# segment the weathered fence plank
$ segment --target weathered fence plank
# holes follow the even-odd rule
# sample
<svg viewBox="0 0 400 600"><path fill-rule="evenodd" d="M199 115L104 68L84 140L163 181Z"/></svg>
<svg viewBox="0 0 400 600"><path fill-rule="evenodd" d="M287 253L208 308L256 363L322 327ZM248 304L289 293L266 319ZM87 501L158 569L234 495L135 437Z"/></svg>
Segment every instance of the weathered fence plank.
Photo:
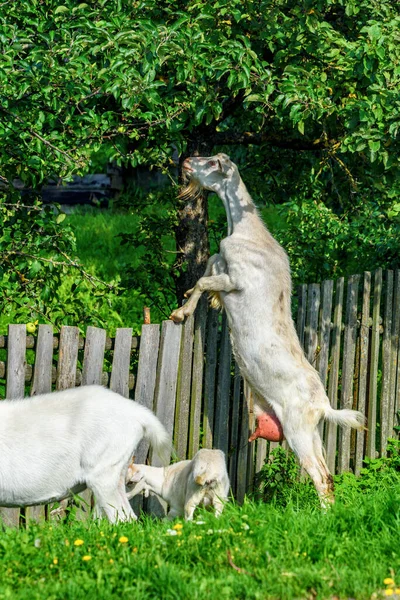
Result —
<svg viewBox="0 0 400 600"><path fill-rule="evenodd" d="M344 278L339 278L336 283L336 287L332 336L331 366L329 375L328 396L332 407L337 409L338 401L338 386L340 359L340 349L343 305L344 283ZM335 471L337 440L337 424L329 421L326 428L326 458L328 467L331 472Z"/></svg>
<svg viewBox="0 0 400 600"><path fill-rule="evenodd" d="M240 425L239 420L241 408L241 404L243 401L241 394L241 384L242 380L239 368L236 362L235 363L232 405L230 434L229 451L227 458L232 492L235 493L236 491L237 471L238 457L240 438Z"/></svg>
<svg viewBox="0 0 400 600"><path fill-rule="evenodd" d="M33 379L30 394L35 395L45 393L50 393L52 389L52 371L53 349L53 328L49 325L39 325L36 347L35 362L33 372ZM45 519L45 505L26 507L25 512L25 518L27 523L34 521L39 522Z"/></svg>
<svg viewBox="0 0 400 600"><path fill-rule="evenodd" d="M142 326L139 357L136 383L135 390L135 400L153 411L154 406L154 399L160 339L160 328L158 324L146 324ZM137 448L135 460L138 464L145 463L148 452L149 446L148 441L142 441Z"/></svg>
<svg viewBox="0 0 400 600"><path fill-rule="evenodd" d="M206 355L204 385L204 406L203 425L204 435L203 446L206 448L213 448L214 440L214 421L215 399L216 372L217 362L217 350L219 315L216 310L209 308L207 322Z"/></svg>
<svg viewBox="0 0 400 600"><path fill-rule="evenodd" d="M25 387L26 346L26 325L9 325L8 330L7 376L6 385L6 395L7 399L16 399L24 397ZM15 527L19 526L20 508L0 508L0 516L3 522L6 526Z"/></svg>
<svg viewBox="0 0 400 600"><path fill-rule="evenodd" d="M399 343L400 329L400 270L395 270L394 287L393 313L392 326L391 351L391 370L390 393L390 408L389 412L390 416L389 429L389 435L394 436L394 431L393 427L398 424L396 418L397 412L400 408L399 403L399 397L398 393L400 389L396 387L400 385L400 347Z"/></svg>
<svg viewBox="0 0 400 600"><path fill-rule="evenodd" d="M162 324L160 346L155 392L155 413L165 427L168 433L173 437L177 378L179 362L182 329L182 325L169 321L164 321ZM165 503L160 502L156 498L150 497L148 504L149 510L156 515L161 516L165 514ZM152 453L151 462L153 466L161 466L160 458L154 453Z"/></svg>
<svg viewBox="0 0 400 600"><path fill-rule="evenodd" d="M203 297L200 301L196 311L193 350L192 381L190 408L189 443L188 448L188 458L193 458L200 446L200 430L202 402L204 359L207 307L207 298Z"/></svg>
<svg viewBox="0 0 400 600"><path fill-rule="evenodd" d="M86 330L86 337L84 351L84 356L82 370L82 380L81 385L89 385L96 384L100 385L102 382L103 367L106 338L106 330L90 326Z"/></svg>
<svg viewBox="0 0 400 600"><path fill-rule="evenodd" d="M317 355L318 335L317 330L318 332L319 309L320 305L320 284L310 284L308 287L308 306L306 318L305 339L304 346L306 355L309 362L315 367Z"/></svg>
<svg viewBox="0 0 400 600"><path fill-rule="evenodd" d="M324 387L326 386L328 370L329 350L331 326L333 291L333 280L327 280L322 283L322 304L320 330L318 343L319 347L319 350L317 362L317 369Z"/></svg>
<svg viewBox="0 0 400 600"><path fill-rule="evenodd" d="M116 333L115 344L110 383L110 389L120 394L125 397L129 397L129 372L131 355L132 337L132 328L117 328Z"/></svg>
<svg viewBox="0 0 400 600"><path fill-rule="evenodd" d="M358 410L364 414L366 414L367 383L368 365L369 339L370 300L371 284L371 272L364 272L364 279L361 323L360 327L359 368L358 397ZM364 453L365 435L365 430L356 432L355 468L355 474L359 476L362 466Z"/></svg>
<svg viewBox="0 0 400 600"><path fill-rule="evenodd" d="M342 383L340 405L340 409L351 409L353 405L354 365L355 359L357 328L357 310L359 279L360 275L352 275L348 281L346 307L346 313L344 337L342 374ZM338 472L342 473L349 470L350 466L350 451L351 429L347 427L340 429L340 437L338 463Z"/></svg>
<svg viewBox="0 0 400 600"><path fill-rule="evenodd" d="M153 411L154 405L154 399L160 338L160 328L158 324L144 324L142 327L136 384L135 389L135 400ZM149 444L147 440L142 440L136 449L135 460L136 464L145 464L149 449ZM142 510L143 504L143 497L139 495L131 500L133 511L137 514Z"/></svg>
<svg viewBox="0 0 400 600"><path fill-rule="evenodd" d="M382 270L378 269L374 275L373 313L372 320L371 348L370 359L369 393L368 396L368 421L367 444L366 455L372 458L376 458L376 438L377 408L378 404L377 399L378 372L379 352L380 302L381 304L382 280Z"/></svg>
<svg viewBox="0 0 400 600"><path fill-rule="evenodd" d="M35 395L43 393L49 393L52 389L52 373L53 351L53 328L49 325L39 325L35 358L35 362L33 372L33 378L30 395Z"/></svg>
<svg viewBox="0 0 400 600"><path fill-rule="evenodd" d="M383 328L382 355L382 382L380 404L380 420L381 424L380 435L380 444L381 456L386 456L387 439L389 435L390 420L390 390L391 366L392 323L393 309L393 296L394 292L393 287L394 280L393 275L393 271L389 270L386 274L385 299L384 311Z"/></svg>
<svg viewBox="0 0 400 600"><path fill-rule="evenodd" d="M57 368L57 374L56 389L59 390L68 389L74 387L76 382L76 373L78 354L79 331L78 327L70 326L62 326L60 334L59 356Z"/></svg>
<svg viewBox="0 0 400 600"><path fill-rule="evenodd" d="M227 454L229 441L229 413L230 397L231 365L232 353L229 335L229 329L225 313L223 316L219 359L218 378L216 401L215 423L214 430L214 447L219 449Z"/></svg>
<svg viewBox="0 0 400 600"><path fill-rule="evenodd" d="M299 339L302 347L304 348L305 326L306 321L307 295L307 284L302 284L298 286L298 307L296 328Z"/></svg>
<svg viewBox="0 0 400 600"><path fill-rule="evenodd" d="M175 412L174 446L179 460L186 459L187 455L189 434L190 410L190 400L192 376L193 348L194 318L193 315L187 319L182 328L182 337L180 354Z"/></svg>
<svg viewBox="0 0 400 600"><path fill-rule="evenodd" d="M245 391L244 393L244 398L241 404L240 430L239 443L239 449L237 463L236 501L240 504L243 502L247 489L247 480L248 454L249 444L248 439L250 434L249 427L249 408L245 399ZM244 387L247 385L244 381Z"/></svg>
<svg viewBox="0 0 400 600"><path fill-rule="evenodd" d="M106 330L90 326L86 329L86 336L84 350L84 354L82 370L82 380L81 385L90 385L95 384L100 385L102 380L105 347L106 339ZM82 501L76 512L76 519L83 520L89 517L89 512L92 505L92 495L90 490L85 490L79 495Z"/></svg>

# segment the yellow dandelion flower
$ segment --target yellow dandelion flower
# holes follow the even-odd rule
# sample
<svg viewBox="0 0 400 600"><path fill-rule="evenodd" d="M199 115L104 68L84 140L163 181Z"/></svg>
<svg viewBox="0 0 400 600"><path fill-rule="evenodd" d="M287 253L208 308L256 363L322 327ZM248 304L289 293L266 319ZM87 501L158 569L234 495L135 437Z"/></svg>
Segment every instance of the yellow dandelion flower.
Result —
<svg viewBox="0 0 400 600"><path fill-rule="evenodd" d="M394 582L393 578L389 577L383 580L383 583L386 585L394 585Z"/></svg>
<svg viewBox="0 0 400 600"><path fill-rule="evenodd" d="M82 557L82 560L85 561L90 561L92 557L90 555L86 555Z"/></svg>
<svg viewBox="0 0 400 600"><path fill-rule="evenodd" d="M75 547L76 546L80 546L84 544L84 541L80 539L76 539L74 542Z"/></svg>
<svg viewBox="0 0 400 600"><path fill-rule="evenodd" d="M114 561L113 559L109 559L109 563L111 564L115 562Z"/></svg>
<svg viewBox="0 0 400 600"><path fill-rule="evenodd" d="M128 538L126 536L122 536L119 538L119 542L123 544L128 542Z"/></svg>
<svg viewBox="0 0 400 600"><path fill-rule="evenodd" d="M384 595L389 596L393 595L394 593L394 592L393 588L388 588L384 591Z"/></svg>
<svg viewBox="0 0 400 600"><path fill-rule="evenodd" d="M53 560L53 564L56 565L58 564L58 558L54 558Z"/></svg>
<svg viewBox="0 0 400 600"><path fill-rule="evenodd" d="M134 547L132 550L133 553L137 553L138 550L137 547Z"/></svg>
<svg viewBox="0 0 400 600"><path fill-rule="evenodd" d="M400 588L396 588L395 590L395 594L400 595Z"/></svg>
<svg viewBox="0 0 400 600"><path fill-rule="evenodd" d="M183 524L179 523L175 524L172 528L174 530L179 531L183 528Z"/></svg>

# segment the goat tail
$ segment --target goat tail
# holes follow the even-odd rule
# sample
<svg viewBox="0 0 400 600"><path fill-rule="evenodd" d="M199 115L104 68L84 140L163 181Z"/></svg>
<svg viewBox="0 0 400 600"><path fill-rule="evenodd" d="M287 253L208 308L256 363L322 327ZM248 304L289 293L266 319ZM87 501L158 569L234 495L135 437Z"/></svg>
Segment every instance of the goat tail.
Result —
<svg viewBox="0 0 400 600"><path fill-rule="evenodd" d="M163 465L169 465L172 449L171 437L159 420L149 409L146 415L146 420L142 423L144 430L144 436L149 442L152 448L153 454L157 455Z"/></svg>
<svg viewBox="0 0 400 600"><path fill-rule="evenodd" d="M354 428L360 430L366 429L365 424L365 416L361 412L349 409L342 409L338 410L331 407L332 406L327 406L325 410L325 419L333 422L339 425Z"/></svg>

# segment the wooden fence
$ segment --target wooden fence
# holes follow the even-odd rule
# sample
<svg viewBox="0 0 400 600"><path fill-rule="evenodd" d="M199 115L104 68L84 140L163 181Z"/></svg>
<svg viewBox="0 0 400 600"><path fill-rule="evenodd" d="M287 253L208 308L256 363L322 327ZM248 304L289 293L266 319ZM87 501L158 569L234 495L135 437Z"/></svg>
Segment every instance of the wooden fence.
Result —
<svg viewBox="0 0 400 600"><path fill-rule="evenodd" d="M62 327L59 335L54 335L51 325L39 325L37 336L26 335L26 325L9 325L8 336L0 337L0 378L8 399L86 384L100 383L153 409L173 437L178 459L191 458L200 447L220 448L226 453L233 492L240 503L274 444L261 440L249 445L247 439L254 426L251 392L245 389L232 355L226 318L208 307L203 299L194 316L181 326L169 321L143 325L140 338L134 337L130 328L119 328L114 339L108 338L104 329L87 327L85 338L80 337L78 327ZM341 431L332 423L321 426L331 471L341 472L351 469L356 473L360 472L364 458L385 454L388 437L395 435L400 405L400 367L399 344L400 316L400 271L377 271L373 275L366 273L319 284L300 285L294 301L298 334L308 358L319 372L333 407L359 409L368 417L368 432ZM2 509L3 517L10 523L18 523L19 509ZM26 509L26 518L38 518L44 515L43 507ZM142 443L137 453L137 463L146 461L148 447Z"/></svg>

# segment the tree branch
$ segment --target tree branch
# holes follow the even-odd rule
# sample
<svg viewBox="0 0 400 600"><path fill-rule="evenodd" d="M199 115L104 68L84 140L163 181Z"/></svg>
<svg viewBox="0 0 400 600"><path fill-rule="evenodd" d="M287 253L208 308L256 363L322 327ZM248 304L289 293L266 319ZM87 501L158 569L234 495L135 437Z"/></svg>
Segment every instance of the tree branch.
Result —
<svg viewBox="0 0 400 600"><path fill-rule="evenodd" d="M248 145L253 144L255 145L268 144L279 148L303 151L320 151L326 148L327 144L324 139L319 138L313 141L298 139L286 139L286 140L266 132L258 133L248 132L238 133L230 131L224 132L215 132L213 135L213 141L214 145L237 145L235 144Z"/></svg>

